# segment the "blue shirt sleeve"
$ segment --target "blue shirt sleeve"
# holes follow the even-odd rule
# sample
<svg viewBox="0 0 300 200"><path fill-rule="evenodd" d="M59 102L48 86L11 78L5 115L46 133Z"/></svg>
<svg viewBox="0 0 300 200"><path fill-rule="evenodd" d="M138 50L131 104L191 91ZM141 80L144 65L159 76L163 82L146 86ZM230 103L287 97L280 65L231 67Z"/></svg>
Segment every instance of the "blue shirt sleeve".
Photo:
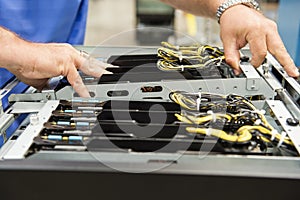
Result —
<svg viewBox="0 0 300 200"><path fill-rule="evenodd" d="M15 32L23 38L30 41L37 42L64 42L78 45L83 44L84 40L86 25L88 5L88 0L15 0L11 1L5 0L0 0L0 25L14 32Z"/></svg>

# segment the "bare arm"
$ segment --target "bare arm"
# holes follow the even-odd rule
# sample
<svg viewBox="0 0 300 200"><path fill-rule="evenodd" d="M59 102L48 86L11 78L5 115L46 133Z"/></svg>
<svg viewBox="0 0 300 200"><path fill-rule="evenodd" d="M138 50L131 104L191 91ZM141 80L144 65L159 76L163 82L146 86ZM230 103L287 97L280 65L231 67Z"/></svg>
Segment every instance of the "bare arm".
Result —
<svg viewBox="0 0 300 200"><path fill-rule="evenodd" d="M77 69L81 70L85 73L92 76L99 77L106 72L102 62L98 62L95 59L91 61L81 56L79 52L69 44L59 44L51 43L47 44L27 42L11 32L1 27L0 28L0 44L2 48L0 55L0 66L7 69L17 76L18 79L38 89L42 89L46 85L49 78L62 75L67 77L68 80L78 94L83 97L89 97L88 91L78 73Z"/></svg>
<svg viewBox="0 0 300 200"><path fill-rule="evenodd" d="M276 58L290 76L295 77L299 76L299 72L287 51L282 41L278 32L276 23L265 17L259 12L253 9L243 5L236 5L226 10L220 18L220 34L223 44L227 63L229 63L238 75L241 71L239 65L239 58L240 60L239 50L249 43L250 49L252 54L252 58L251 62L254 67L259 67L263 61L268 51ZM160 0L174 7L196 15L200 15L206 17L215 18L216 12L218 8L222 3L228 0Z"/></svg>

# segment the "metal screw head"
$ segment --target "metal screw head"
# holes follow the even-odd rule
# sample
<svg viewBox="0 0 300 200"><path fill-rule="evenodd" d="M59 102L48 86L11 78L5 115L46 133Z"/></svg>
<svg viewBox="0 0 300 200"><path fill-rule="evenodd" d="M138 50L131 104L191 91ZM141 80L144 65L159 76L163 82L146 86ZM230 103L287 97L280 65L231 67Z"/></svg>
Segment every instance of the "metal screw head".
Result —
<svg viewBox="0 0 300 200"><path fill-rule="evenodd" d="M30 124L33 125L37 125L39 122L39 116L36 114L32 114L30 117Z"/></svg>

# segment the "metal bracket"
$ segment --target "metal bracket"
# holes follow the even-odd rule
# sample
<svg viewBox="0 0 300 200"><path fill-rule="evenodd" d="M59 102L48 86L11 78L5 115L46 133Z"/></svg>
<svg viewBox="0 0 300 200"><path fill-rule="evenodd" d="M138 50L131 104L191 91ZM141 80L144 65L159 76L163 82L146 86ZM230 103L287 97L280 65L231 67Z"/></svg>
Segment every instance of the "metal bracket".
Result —
<svg viewBox="0 0 300 200"><path fill-rule="evenodd" d="M300 131L300 127L299 125L295 126L291 126L287 124L286 120L289 118L293 118L293 117L289 111L286 108L282 101L274 100L267 100L267 103L270 108L284 130L288 135L292 141L299 154L300 154L300 139L299 135Z"/></svg>
<svg viewBox="0 0 300 200"><path fill-rule="evenodd" d="M56 100L56 95L54 91L55 90L45 90L40 93L24 94L13 94L9 96L9 102L26 102L39 101Z"/></svg>
<svg viewBox="0 0 300 200"><path fill-rule="evenodd" d="M0 118L0 135L3 135L4 140L6 140L6 131L9 126L13 123L14 119L14 115L12 114L5 114L7 113L3 114Z"/></svg>
<svg viewBox="0 0 300 200"><path fill-rule="evenodd" d="M249 64L245 64L241 63L240 66L243 72L247 78L246 83L246 89L252 91L256 91L260 89L260 86L261 78L254 67L253 66Z"/></svg>
<svg viewBox="0 0 300 200"><path fill-rule="evenodd" d="M38 102L17 102L12 105L12 108L10 112L12 114L31 113L37 113L42 109L45 104L46 103Z"/></svg>
<svg viewBox="0 0 300 200"><path fill-rule="evenodd" d="M45 105L35 117L32 121L23 132L17 139L11 149L9 149L6 153L3 158L6 159L20 159L24 158L28 150L32 144L33 140L40 132L43 128L43 124L48 121L51 115L53 110L55 110L59 103L59 101L53 101L49 100L51 101L47 101Z"/></svg>

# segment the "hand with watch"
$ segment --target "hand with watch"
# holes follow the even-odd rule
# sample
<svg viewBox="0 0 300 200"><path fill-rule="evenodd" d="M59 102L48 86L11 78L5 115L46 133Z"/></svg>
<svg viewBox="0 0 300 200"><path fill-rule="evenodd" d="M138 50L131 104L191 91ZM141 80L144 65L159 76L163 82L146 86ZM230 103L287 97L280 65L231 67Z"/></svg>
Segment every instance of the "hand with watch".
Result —
<svg viewBox="0 0 300 200"><path fill-rule="evenodd" d="M273 21L267 18L261 13L259 11L259 6L257 2L253 0L228 0L220 5L216 13L217 20L220 24L221 33L220 33L224 48L226 60L234 69L235 73L238 74L241 72L239 65L239 61L240 55L238 50L242 48L249 43L249 45L252 56L251 64L257 68L264 60L267 52L270 52L279 62L290 76L295 77L299 76L299 72L287 51L281 39L277 29L277 24Z"/></svg>
<svg viewBox="0 0 300 200"><path fill-rule="evenodd" d="M240 74L241 70L239 64L240 57L239 50L248 44L249 44L252 55L252 59L251 62L254 67L258 67L264 60L267 52L270 52L279 62L290 76L295 77L299 77L299 72L287 51L278 33L277 26L275 22L267 18L260 12L258 3L254 0L160 0L174 7L196 15L213 18L217 19L220 25L221 30L220 34L223 44L226 60L233 68L236 74Z"/></svg>

